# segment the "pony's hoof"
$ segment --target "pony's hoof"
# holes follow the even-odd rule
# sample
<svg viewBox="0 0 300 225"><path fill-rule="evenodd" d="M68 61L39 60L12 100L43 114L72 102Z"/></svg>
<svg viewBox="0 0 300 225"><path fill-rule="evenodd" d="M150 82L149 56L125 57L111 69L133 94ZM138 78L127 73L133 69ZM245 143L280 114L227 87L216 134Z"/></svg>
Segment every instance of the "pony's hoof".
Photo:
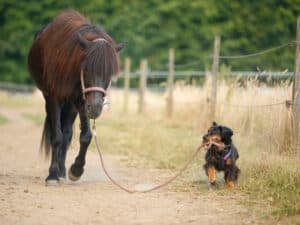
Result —
<svg viewBox="0 0 300 225"><path fill-rule="evenodd" d="M46 186L58 186L60 185L59 181L59 177L55 174L57 173L50 173L48 177L46 179Z"/></svg>
<svg viewBox="0 0 300 225"><path fill-rule="evenodd" d="M78 177L73 174L71 170L71 167L68 171L68 176L71 181L76 181L80 179L80 176L78 176Z"/></svg>
<svg viewBox="0 0 300 225"><path fill-rule="evenodd" d="M46 180L45 185L48 186L60 186L60 184L59 180L55 180L51 179L52 180L48 179L50 180Z"/></svg>
<svg viewBox="0 0 300 225"><path fill-rule="evenodd" d="M59 183L62 184L66 183L66 178L64 177L59 177Z"/></svg>

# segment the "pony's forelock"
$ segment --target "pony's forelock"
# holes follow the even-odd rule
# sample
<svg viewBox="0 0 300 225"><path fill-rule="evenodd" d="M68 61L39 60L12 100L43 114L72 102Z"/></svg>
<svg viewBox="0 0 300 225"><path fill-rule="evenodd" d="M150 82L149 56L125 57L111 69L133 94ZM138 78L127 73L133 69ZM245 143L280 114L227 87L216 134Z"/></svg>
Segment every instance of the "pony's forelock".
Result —
<svg viewBox="0 0 300 225"><path fill-rule="evenodd" d="M110 81L112 76L118 74L119 70L119 62L117 53L112 44L108 42L104 41L98 41L96 42L91 44L90 48L88 50L87 48L86 56L83 69L93 76L95 80L97 77L103 81Z"/></svg>

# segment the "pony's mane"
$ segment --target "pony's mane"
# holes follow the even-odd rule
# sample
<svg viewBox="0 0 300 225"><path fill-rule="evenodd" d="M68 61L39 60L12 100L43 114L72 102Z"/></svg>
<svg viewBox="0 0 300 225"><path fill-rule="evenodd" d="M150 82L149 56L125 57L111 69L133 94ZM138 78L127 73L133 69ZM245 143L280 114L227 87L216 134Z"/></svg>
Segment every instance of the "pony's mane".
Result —
<svg viewBox="0 0 300 225"><path fill-rule="evenodd" d="M101 75L101 79L108 80L112 74L118 73L119 65L117 53L114 47L114 43L110 36L106 32L99 28L90 24L90 22L76 11L65 11L55 18L39 36L36 41L38 41L42 49L43 79L47 84L47 91L53 94L54 93L59 98L65 98L71 94L74 90L74 88L78 88L81 68L93 72L91 73ZM105 44L101 42L94 44L86 53L81 47L78 38L78 32L85 38L90 41L99 38L105 39L108 42ZM84 58L86 63L82 65Z"/></svg>

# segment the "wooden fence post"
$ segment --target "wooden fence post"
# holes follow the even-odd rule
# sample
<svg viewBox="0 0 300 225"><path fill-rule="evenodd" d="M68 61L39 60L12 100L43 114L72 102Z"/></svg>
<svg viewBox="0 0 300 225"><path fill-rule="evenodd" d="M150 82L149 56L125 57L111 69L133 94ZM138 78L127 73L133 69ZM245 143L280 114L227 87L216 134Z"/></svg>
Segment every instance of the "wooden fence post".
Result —
<svg viewBox="0 0 300 225"><path fill-rule="evenodd" d="M172 117L173 109L173 92L174 74L174 49L172 48L170 49L169 50L169 56L168 73L168 86L166 104L167 102L166 111L167 117Z"/></svg>
<svg viewBox="0 0 300 225"><path fill-rule="evenodd" d="M130 84L130 70L131 62L130 58L127 57L125 60L125 69L124 86L124 102L123 109L124 113L127 113L128 111L128 100Z"/></svg>
<svg viewBox="0 0 300 225"><path fill-rule="evenodd" d="M300 15L297 20L297 24L296 45L295 61L294 70L293 88L292 99L292 122L293 136L293 140L294 148L297 149L299 142L299 132L300 112Z"/></svg>
<svg viewBox="0 0 300 225"><path fill-rule="evenodd" d="M147 73L147 60L145 59L143 59L140 64L140 72L139 87L139 91L138 108L138 113L143 113L145 110L145 102L144 97L145 99L145 93L147 78L146 79Z"/></svg>
<svg viewBox="0 0 300 225"><path fill-rule="evenodd" d="M218 36L216 36L214 40L214 45L213 62L212 66L211 79L210 100L210 110L209 115L213 120L215 117L216 106L217 98L217 81L219 66L219 62L220 44L220 37Z"/></svg>

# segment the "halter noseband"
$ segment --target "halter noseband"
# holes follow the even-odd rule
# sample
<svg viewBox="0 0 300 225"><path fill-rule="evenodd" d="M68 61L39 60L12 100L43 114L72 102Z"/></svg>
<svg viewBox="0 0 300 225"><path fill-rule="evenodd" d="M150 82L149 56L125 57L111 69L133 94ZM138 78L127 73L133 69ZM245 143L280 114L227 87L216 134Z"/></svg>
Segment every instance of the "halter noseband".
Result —
<svg viewBox="0 0 300 225"><path fill-rule="evenodd" d="M103 94L104 96L104 98L107 94L106 95L106 90L104 88L95 86L90 87L86 88L85 87L83 74L83 70L81 68L80 80L81 78L81 84L83 96L84 101L86 97L85 96L86 93L91 92L99 92Z"/></svg>
<svg viewBox="0 0 300 225"><path fill-rule="evenodd" d="M83 69L81 69L80 76L82 90L83 96L84 101L86 99L85 94L89 92L99 92L103 94L104 96L104 98L107 94L105 89L101 87L94 86L86 88L85 89ZM108 41L102 38L98 38L94 40L93 41L93 42L102 41L106 42Z"/></svg>

